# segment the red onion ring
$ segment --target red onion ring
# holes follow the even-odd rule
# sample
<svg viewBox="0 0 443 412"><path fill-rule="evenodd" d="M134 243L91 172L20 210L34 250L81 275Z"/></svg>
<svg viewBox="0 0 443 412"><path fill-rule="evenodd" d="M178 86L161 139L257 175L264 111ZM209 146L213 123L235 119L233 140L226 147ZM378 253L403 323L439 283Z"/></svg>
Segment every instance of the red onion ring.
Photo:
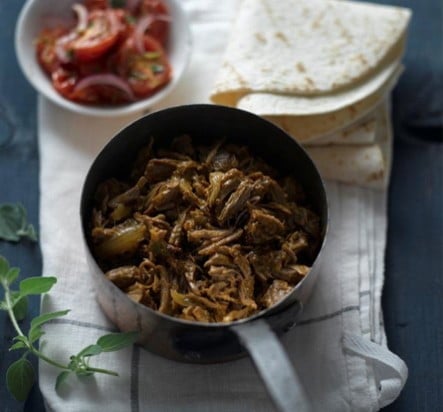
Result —
<svg viewBox="0 0 443 412"><path fill-rule="evenodd" d="M127 96L130 101L134 101L135 97L131 89L127 83L120 77L116 75L109 73L105 73L103 74L99 74L87 76L80 80L74 88L74 92L84 89L91 86L100 85L105 85L112 86L124 92Z"/></svg>
<svg viewBox="0 0 443 412"><path fill-rule="evenodd" d="M78 21L78 23L75 29L75 31L80 32L84 31L87 27L88 19L88 11L84 5L82 4L77 3L72 6L72 8L77 15Z"/></svg>
<svg viewBox="0 0 443 412"><path fill-rule="evenodd" d="M145 32L154 21L154 16L152 15L149 15L142 17L137 24L137 25L134 32L134 40L135 46L138 52L140 53L144 53L145 51L144 45L144 41L143 37Z"/></svg>
<svg viewBox="0 0 443 412"><path fill-rule="evenodd" d="M76 27L67 34L59 39L57 41L55 45L55 53L58 58L62 63L66 63L70 61L70 57L67 52L65 48L66 44L72 41L83 31L87 28L88 16L88 12L85 6L81 4L76 3L71 7L77 16L77 23Z"/></svg>
<svg viewBox="0 0 443 412"><path fill-rule="evenodd" d="M149 27L154 21L159 20L163 21L170 22L171 20L170 16L163 14L155 14L147 15L141 18L137 24L134 33L134 38L135 46L138 52L142 54L146 51L144 45L144 37L143 39L144 34Z"/></svg>
<svg viewBox="0 0 443 412"><path fill-rule="evenodd" d="M70 61L70 57L66 49L65 50L65 45L76 38L77 37L77 33L73 32L71 32L57 40L56 44L55 45L55 53L57 57L62 63L66 63Z"/></svg>
<svg viewBox="0 0 443 412"><path fill-rule="evenodd" d="M110 24L110 28L111 32L118 32L122 29L122 25L116 14L117 13L111 12L108 14Z"/></svg>

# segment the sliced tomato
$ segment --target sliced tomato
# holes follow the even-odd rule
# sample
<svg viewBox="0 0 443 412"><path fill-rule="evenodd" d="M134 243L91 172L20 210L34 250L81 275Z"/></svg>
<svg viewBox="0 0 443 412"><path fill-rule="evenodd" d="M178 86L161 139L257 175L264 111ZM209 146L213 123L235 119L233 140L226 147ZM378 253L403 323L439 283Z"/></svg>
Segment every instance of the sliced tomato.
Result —
<svg viewBox="0 0 443 412"><path fill-rule="evenodd" d="M148 14L146 13L155 14L169 15L169 9L165 2L161 0L141 0L139 12L141 14Z"/></svg>
<svg viewBox="0 0 443 412"><path fill-rule="evenodd" d="M119 90L114 87L106 85L95 85L83 89L74 91L71 95L70 99L78 102L90 104L109 104L109 105L128 102L127 96Z"/></svg>
<svg viewBox="0 0 443 412"><path fill-rule="evenodd" d="M77 61L90 61L99 58L103 55L117 42L120 33L122 29L120 19L120 15L114 10L94 10L89 14L88 21L88 28L74 40L67 45L67 49L71 52Z"/></svg>
<svg viewBox="0 0 443 412"><path fill-rule="evenodd" d="M145 35L144 38L145 53L139 53L135 46L133 37L128 38L121 47L114 61L120 75L127 80L132 90L137 97L145 97L151 94L168 83L171 77L171 69L167 58L166 58L164 50L159 42L149 35Z"/></svg>
<svg viewBox="0 0 443 412"><path fill-rule="evenodd" d="M47 74L51 75L51 73L57 69L60 65L58 58L55 51L55 45L58 38L65 34L66 30L59 28L54 28L52 29L44 29L40 34L36 42L36 48L37 58L41 66Z"/></svg>
<svg viewBox="0 0 443 412"><path fill-rule="evenodd" d="M108 7L108 0L85 0L85 6L89 11L98 10L106 10Z"/></svg>
<svg viewBox="0 0 443 412"><path fill-rule="evenodd" d="M57 91L63 96L70 100L82 103L93 104L114 104L126 102L128 101L128 97L121 91L112 86L104 85L94 85L77 91L76 87L79 82L78 71L77 69L71 70L61 67L60 67L52 73L52 83ZM92 65L87 68L93 72ZM83 64L82 69L85 70L87 66Z"/></svg>
<svg viewBox="0 0 443 412"><path fill-rule="evenodd" d="M73 67L78 73L81 78L91 75L105 72L106 70L107 64L106 66L106 61L105 61L101 59L97 60L82 62L77 62Z"/></svg>
<svg viewBox="0 0 443 412"><path fill-rule="evenodd" d="M120 34L119 38L118 43L122 43L126 39L133 34L135 27L136 19L132 16L126 11L122 9L114 9L114 12L118 18L120 26Z"/></svg>
<svg viewBox="0 0 443 412"><path fill-rule="evenodd" d="M77 75L72 71L67 70L61 67L60 67L53 71L51 76L53 85L56 90L63 96L71 100L74 88L77 82Z"/></svg>
<svg viewBox="0 0 443 412"><path fill-rule="evenodd" d="M169 29L169 22L164 20L162 18L170 16L170 12L168 7L163 1L159 0L142 0L140 5L139 14L140 18L145 15L157 15L162 17L161 19L155 20L150 26L148 30L148 34L158 40L164 46L167 40Z"/></svg>

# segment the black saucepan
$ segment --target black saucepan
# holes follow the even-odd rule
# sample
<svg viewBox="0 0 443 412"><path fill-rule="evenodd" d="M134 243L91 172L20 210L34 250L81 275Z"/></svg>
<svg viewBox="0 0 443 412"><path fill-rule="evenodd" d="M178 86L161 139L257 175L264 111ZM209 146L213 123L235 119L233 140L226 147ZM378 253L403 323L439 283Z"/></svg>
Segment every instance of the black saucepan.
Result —
<svg viewBox="0 0 443 412"><path fill-rule="evenodd" d="M151 136L155 138L156 145L168 145L175 136L189 134L195 142L208 144L221 138L251 147L252 153L263 158L282 173L291 174L302 184L315 211L320 215L322 227L322 245L325 239L328 215L325 190L317 169L302 148L282 130L269 122L253 114L236 109L213 105L190 105L174 107L153 113L141 118L120 131L105 147L94 161L85 180L81 200L81 219L91 276L96 288L97 298L103 310L112 322L123 331L140 330L139 343L149 350L164 357L180 361L198 363L211 363L231 360L249 353L277 408L283 411L308 410L303 389L285 352L276 336L290 329L295 323L297 316L308 298L318 275L320 259L318 255L307 276L278 304L251 317L227 324L206 324L182 320L164 315L133 301L105 277L91 253L88 231L95 190L100 182L110 177L121 177L127 174L140 148L146 145Z"/></svg>

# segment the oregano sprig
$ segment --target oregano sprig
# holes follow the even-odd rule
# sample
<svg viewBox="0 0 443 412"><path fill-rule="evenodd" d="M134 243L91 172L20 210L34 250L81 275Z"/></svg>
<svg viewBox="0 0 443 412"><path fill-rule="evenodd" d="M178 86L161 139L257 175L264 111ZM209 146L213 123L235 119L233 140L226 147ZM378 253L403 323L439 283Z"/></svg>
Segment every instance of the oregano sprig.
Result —
<svg viewBox="0 0 443 412"><path fill-rule="evenodd" d="M91 357L107 352L117 351L133 344L138 336L138 332L116 333L107 334L99 338L96 343L87 346L76 354L71 356L68 362L62 363L52 358L38 348L37 343L44 334L42 326L52 320L67 314L69 310L56 311L42 314L32 319L29 330L26 334L18 323L26 316L28 296L47 293L58 280L54 277L32 277L22 280L19 284L18 290L11 290L11 285L18 279L19 269L10 267L8 261L0 255L0 282L4 290L4 298L0 303L0 309L6 310L17 334L13 339L13 343L8 350L23 350L23 356L9 366L6 376L7 387L11 394L19 401L23 401L27 398L35 379L35 373L31 363L27 358L31 355L36 356L47 363L62 370L56 380L55 386L56 391L69 375L74 374L78 376L89 376L96 373L118 376L117 372L92 366L90 364Z"/></svg>

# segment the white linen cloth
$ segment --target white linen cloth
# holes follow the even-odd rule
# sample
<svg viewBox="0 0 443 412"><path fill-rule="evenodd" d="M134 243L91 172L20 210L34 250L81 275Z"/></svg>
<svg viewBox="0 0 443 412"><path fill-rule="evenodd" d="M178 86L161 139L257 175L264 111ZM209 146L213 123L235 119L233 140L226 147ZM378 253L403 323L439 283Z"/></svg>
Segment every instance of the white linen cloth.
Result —
<svg viewBox="0 0 443 412"><path fill-rule="evenodd" d="M282 341L296 370L307 390L315 411L374 411L393 401L402 389L407 376L407 369L403 361L387 349L380 302L384 273L384 254L386 239L386 191L378 191L328 182L327 186L330 208L330 228L325 251L323 269L313 294L296 327L282 337ZM94 342L102 334L115 330L98 307L89 276L80 229L79 207L80 191L88 168L99 151L113 134L135 118L98 119L67 112L39 98L38 125L41 165L40 180L41 196L40 211L41 241L44 275L56 275L59 281L42 301L42 312L71 308L70 314L46 325L43 350L64 361L83 347ZM39 383L48 411L88 411L101 410L121 412L156 411L228 412L233 411L272 411L273 406L249 358L215 365L193 365L166 360L135 346L118 352L100 355L91 362L95 366L119 371L119 377L97 375L77 381L72 377L57 395L54 389L55 379L59 371L43 362L39 364ZM182 4L187 11L194 40L194 50L187 73L175 91L155 109L179 104L208 102L208 94L229 35L229 28L236 9L236 0L214 1L183 0Z"/></svg>

